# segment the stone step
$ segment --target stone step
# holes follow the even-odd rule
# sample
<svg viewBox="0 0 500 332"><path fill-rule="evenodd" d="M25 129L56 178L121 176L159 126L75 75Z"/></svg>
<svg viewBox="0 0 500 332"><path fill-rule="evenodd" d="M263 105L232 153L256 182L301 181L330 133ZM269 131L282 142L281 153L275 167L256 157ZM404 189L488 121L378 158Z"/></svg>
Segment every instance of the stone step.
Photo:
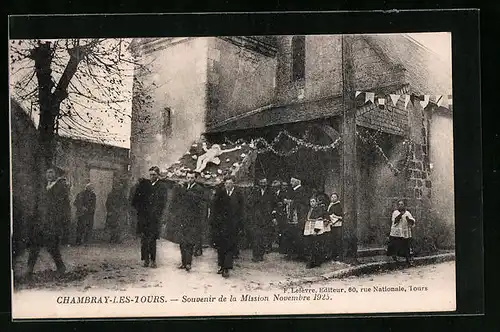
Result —
<svg viewBox="0 0 500 332"><path fill-rule="evenodd" d="M386 248L384 247L379 247L375 248L366 248L358 249L357 253L359 258L366 257L378 256L382 256L385 255L386 251Z"/></svg>

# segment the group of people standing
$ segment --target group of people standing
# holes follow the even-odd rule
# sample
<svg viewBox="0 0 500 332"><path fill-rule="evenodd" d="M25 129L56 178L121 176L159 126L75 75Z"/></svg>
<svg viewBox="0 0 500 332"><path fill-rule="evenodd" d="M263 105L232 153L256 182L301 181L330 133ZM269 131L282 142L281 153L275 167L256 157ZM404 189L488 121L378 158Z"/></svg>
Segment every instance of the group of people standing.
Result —
<svg viewBox="0 0 500 332"><path fill-rule="evenodd" d="M252 194L251 201L253 225L252 240L253 244L252 249L254 262L263 261L265 253L271 250L273 243L277 243L280 253L284 254L286 259L295 260L307 260L307 267L311 268L321 265L325 260L337 258L342 254L342 210L338 193L333 193L330 198L324 193L311 191L303 186L300 179L292 177L289 183L274 179L269 189L267 179L263 178L258 181L258 186Z"/></svg>
<svg viewBox="0 0 500 332"><path fill-rule="evenodd" d="M327 260L339 258L342 254L342 227L343 213L338 193L334 193L329 197L324 193L308 190L301 184L301 180L293 177L289 183L275 180L269 188L266 178L261 178L250 196L251 213L250 217L252 241L252 262L262 262L266 253L272 250L273 244L278 244L279 250L288 259L307 261L307 268L317 267ZM179 243L181 260L179 268L190 272L193 258L201 247L201 236L200 225L205 217L201 204L204 200L210 202L209 219L213 247L217 250L218 273L227 278L235 260L238 256L241 237L244 230L244 200L242 192L236 187L233 177L226 177L222 185L215 189L213 197L207 198L204 190L196 181L197 173L189 172L185 184L175 184L182 206ZM46 185L36 208L40 213L38 221L33 223L30 235L28 266L28 276L31 276L41 248L45 246L55 262L58 272L62 273L66 270L59 248L65 227L71 215L68 187L64 178L53 167L46 171ZM137 232L141 238L141 259L145 267L157 268L156 242L160 235L161 219L166 206L169 185L160 176L160 170L156 166L149 169L150 179L140 179L132 198L132 205L137 211ZM411 238L415 220L401 199L392 215L387 254L397 261L398 256L405 257L407 262L411 265ZM90 184L75 199L78 219L78 241L89 239L88 226L92 224L96 198ZM117 200L126 201L118 193L113 193L107 201ZM119 224L119 216L111 217L117 220L112 224Z"/></svg>
<svg viewBox="0 0 500 332"><path fill-rule="evenodd" d="M201 204L210 201L209 217L210 231L212 245L217 251L218 273L227 278L238 256L243 232L250 230L253 263L263 261L265 255L273 249L273 245L277 244L280 252L289 260L307 260L307 267L312 268L318 266L325 260L339 257L342 252L342 209L337 193L331 195L332 201L326 194L307 191L298 178L292 178L289 183L275 179L270 187L266 178L261 178L246 202L240 189L236 187L232 177L226 177L223 183L214 190L212 197L208 198L203 187L196 182L197 173L189 172L186 177L187 181L183 184L173 184L176 188L177 201L182 203L177 205L180 229L178 238L181 260L179 268L190 272L195 249L201 240L200 225L206 216ZM138 221L137 231L141 238L141 258L145 266L156 267L156 241L159 237L160 221L166 205L168 188L171 184L159 178L159 167L150 167L150 179L140 179L131 203L137 211ZM250 214L244 223L244 204L250 204Z"/></svg>

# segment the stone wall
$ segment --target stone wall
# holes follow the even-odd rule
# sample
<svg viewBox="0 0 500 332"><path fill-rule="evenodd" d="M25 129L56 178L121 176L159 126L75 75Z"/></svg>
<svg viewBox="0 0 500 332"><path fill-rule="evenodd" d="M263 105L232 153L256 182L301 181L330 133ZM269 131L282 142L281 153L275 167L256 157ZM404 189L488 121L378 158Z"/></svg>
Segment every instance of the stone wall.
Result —
<svg viewBox="0 0 500 332"><path fill-rule="evenodd" d="M207 91L208 95L207 126L209 127L213 124L219 124L223 121L269 104L273 101L275 90L276 59L272 56L264 55L234 44L226 40L214 37L208 39L208 78Z"/></svg>
<svg viewBox="0 0 500 332"><path fill-rule="evenodd" d="M32 121L28 115L16 101L11 100L11 156L12 170L11 174L12 184L11 193L12 191L13 214L12 218L13 234L13 254L15 258L26 246L27 233L28 228L34 217L36 212L36 184L43 175L39 170L37 162L38 158L37 153L38 133Z"/></svg>
<svg viewBox="0 0 500 332"><path fill-rule="evenodd" d="M387 95L384 109L380 109L377 104L369 103L358 109L357 114L357 125L363 127L372 129L390 134L401 136L408 136L409 130L409 111L404 106L404 102L402 96L394 106L391 99ZM408 92L407 86L390 92L392 93L402 95Z"/></svg>
<svg viewBox="0 0 500 332"><path fill-rule="evenodd" d="M276 76L276 86L277 90L276 99L277 104L287 104L300 101L316 100L328 97L340 95L342 91L342 79L341 48L340 35L309 35L305 37L305 76L304 80L293 81L292 68L293 59L292 48L292 40L293 36L280 36L278 39L278 53L277 57L278 65Z"/></svg>
<svg viewBox="0 0 500 332"><path fill-rule="evenodd" d="M416 101L415 106L409 105L409 111L410 121L413 125L410 128L410 138L412 142L412 158L406 174L408 181L407 197L409 198L409 204L415 213L415 217L419 219L428 218L429 206L429 201L432 196L432 183L430 175L429 154L428 129L428 121L426 111Z"/></svg>

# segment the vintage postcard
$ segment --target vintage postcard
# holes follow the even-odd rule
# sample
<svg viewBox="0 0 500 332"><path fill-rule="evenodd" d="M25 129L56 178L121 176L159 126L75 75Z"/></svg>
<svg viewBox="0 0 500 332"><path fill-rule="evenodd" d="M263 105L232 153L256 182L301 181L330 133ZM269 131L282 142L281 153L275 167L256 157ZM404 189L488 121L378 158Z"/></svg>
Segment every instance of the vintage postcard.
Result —
<svg viewBox="0 0 500 332"><path fill-rule="evenodd" d="M12 194L13 319L39 318L167 317L432 312L452 312L456 310L452 60L450 31L426 33L271 35L135 38L11 39L9 43Z"/></svg>

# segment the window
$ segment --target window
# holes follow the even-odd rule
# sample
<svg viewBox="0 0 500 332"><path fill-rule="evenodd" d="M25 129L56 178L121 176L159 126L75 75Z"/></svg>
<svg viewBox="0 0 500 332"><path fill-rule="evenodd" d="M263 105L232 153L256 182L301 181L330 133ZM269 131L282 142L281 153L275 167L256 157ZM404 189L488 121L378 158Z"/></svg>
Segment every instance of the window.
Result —
<svg viewBox="0 0 500 332"><path fill-rule="evenodd" d="M163 109L162 116L162 130L164 135L168 137L170 135L171 131L171 109L170 107L166 107Z"/></svg>
<svg viewBox="0 0 500 332"><path fill-rule="evenodd" d="M305 79L305 36L292 36L292 77L293 81L297 81Z"/></svg>

